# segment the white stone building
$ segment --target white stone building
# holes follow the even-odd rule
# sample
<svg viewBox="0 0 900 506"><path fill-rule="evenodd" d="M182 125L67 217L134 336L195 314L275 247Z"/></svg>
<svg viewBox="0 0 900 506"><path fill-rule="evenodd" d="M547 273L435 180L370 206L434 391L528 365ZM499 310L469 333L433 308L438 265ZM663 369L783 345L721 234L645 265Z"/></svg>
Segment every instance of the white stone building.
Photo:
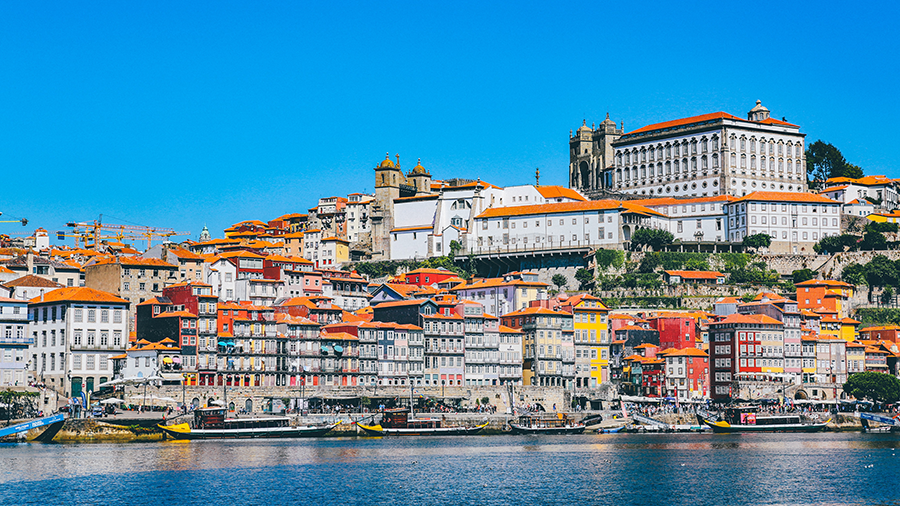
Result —
<svg viewBox="0 0 900 506"><path fill-rule="evenodd" d="M33 339L28 333L28 303L24 300L0 297L0 386L22 386L27 384L28 349L33 343Z"/></svg>
<svg viewBox="0 0 900 506"><path fill-rule="evenodd" d="M676 241L687 242L704 241L725 242L729 240L727 224L726 204L736 199L725 194L713 197L706 197L683 199L677 199L669 197L636 201L636 203L669 216L667 230L672 233Z"/></svg>
<svg viewBox="0 0 900 506"><path fill-rule="evenodd" d="M733 242L741 242L746 236L764 233L772 237L770 251L777 253L809 253L813 251L812 247L824 236L840 235L840 203L819 195L807 193L769 192L752 192L727 204L729 239Z"/></svg>
<svg viewBox="0 0 900 506"><path fill-rule="evenodd" d="M648 125L623 135L611 143L614 149L614 165L607 169L609 190L644 196L688 196L745 195L754 191L770 191L805 192L807 183L804 144L805 134L799 133L799 126L770 117L768 110L758 100L756 105L747 115L747 120L723 112L719 112Z"/></svg>
<svg viewBox="0 0 900 506"><path fill-rule="evenodd" d="M92 391L111 378L113 372L109 358L125 351L128 340L128 314L129 302L106 292L86 287L60 288L31 300L28 307L31 337L34 343L29 349L32 376L63 396L77 396L82 391Z"/></svg>

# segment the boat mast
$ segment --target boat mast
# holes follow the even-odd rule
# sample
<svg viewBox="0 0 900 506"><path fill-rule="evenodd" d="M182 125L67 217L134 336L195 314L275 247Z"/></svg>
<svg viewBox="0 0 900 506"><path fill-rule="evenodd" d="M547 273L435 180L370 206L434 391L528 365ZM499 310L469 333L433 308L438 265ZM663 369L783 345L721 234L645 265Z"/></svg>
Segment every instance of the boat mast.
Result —
<svg viewBox="0 0 900 506"><path fill-rule="evenodd" d="M410 379L410 395L409 399L410 403L410 414L409 418L412 419L413 417L414 412L413 399L413 382L411 377Z"/></svg>

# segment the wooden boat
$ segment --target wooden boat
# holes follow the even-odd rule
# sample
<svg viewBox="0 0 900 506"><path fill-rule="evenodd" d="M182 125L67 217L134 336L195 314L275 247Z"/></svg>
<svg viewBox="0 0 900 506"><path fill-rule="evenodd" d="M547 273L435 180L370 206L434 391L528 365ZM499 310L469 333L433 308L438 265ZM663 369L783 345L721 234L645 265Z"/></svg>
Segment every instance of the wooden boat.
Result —
<svg viewBox="0 0 900 506"><path fill-rule="evenodd" d="M698 415L698 419L711 428L714 433L776 432L816 432L824 430L831 419L821 423L804 423L798 415L758 416L756 407L740 407L725 409L723 420L712 420Z"/></svg>
<svg viewBox="0 0 900 506"><path fill-rule="evenodd" d="M46 417L40 418L6 427L0 428L0 441L5 442L50 442L62 428L65 422L65 415L61 413Z"/></svg>
<svg viewBox="0 0 900 506"><path fill-rule="evenodd" d="M405 408L397 409L383 410L379 424L369 425L356 421L356 425L368 435L375 436L421 436L444 435L473 435L482 431L488 424L469 426L444 426L442 419L428 418L414 418L409 415L409 410Z"/></svg>
<svg viewBox="0 0 900 506"><path fill-rule="evenodd" d="M188 422L174 425L157 425L167 436L180 440L211 439L266 438L285 438L318 437L323 436L332 430L337 424L330 424L310 426L291 426L289 417L230 419L225 418L226 412L225 408L203 408L195 411L193 427Z"/></svg>
<svg viewBox="0 0 900 506"><path fill-rule="evenodd" d="M521 416L515 421L508 422L513 434L582 434L585 430L585 424L576 422L568 417L566 413L549 414L545 414L525 415Z"/></svg>

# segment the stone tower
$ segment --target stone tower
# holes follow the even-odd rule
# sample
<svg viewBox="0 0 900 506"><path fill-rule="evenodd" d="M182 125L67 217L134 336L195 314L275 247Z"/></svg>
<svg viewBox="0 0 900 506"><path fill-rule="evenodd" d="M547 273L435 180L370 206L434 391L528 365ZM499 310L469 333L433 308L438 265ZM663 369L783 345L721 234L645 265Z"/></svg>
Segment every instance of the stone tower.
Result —
<svg viewBox="0 0 900 506"><path fill-rule="evenodd" d="M408 185L409 184L414 187L417 193L431 193L431 182L432 180L431 175L421 164L421 159L419 159L417 164L407 176Z"/></svg>
<svg viewBox="0 0 900 506"><path fill-rule="evenodd" d="M400 185L406 185L406 180L400 168L399 161L399 156L396 164L391 160L388 153L385 159L375 169L375 197L370 216L372 227L372 254L373 260L390 259L390 232L393 227L393 201L400 196Z"/></svg>
<svg viewBox="0 0 900 506"><path fill-rule="evenodd" d="M749 111L747 115L749 121L755 121L757 122L769 119L770 115L770 111L765 107L761 105L761 100L757 100L755 106Z"/></svg>
<svg viewBox="0 0 900 506"><path fill-rule="evenodd" d="M614 164L614 150L611 144L624 134L624 125L618 129L607 113L605 119L597 128L586 126L586 120L577 130L574 135L570 132L570 150L569 187L580 191L590 198L597 198L611 183L605 180L605 170Z"/></svg>

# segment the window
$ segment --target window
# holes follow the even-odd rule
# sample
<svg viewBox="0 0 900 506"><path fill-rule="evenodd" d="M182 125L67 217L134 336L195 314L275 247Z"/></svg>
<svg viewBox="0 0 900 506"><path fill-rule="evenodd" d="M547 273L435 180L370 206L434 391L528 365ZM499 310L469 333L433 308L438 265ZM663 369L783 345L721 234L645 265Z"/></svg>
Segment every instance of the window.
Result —
<svg viewBox="0 0 900 506"><path fill-rule="evenodd" d="M101 309L101 323L109 323L109 310L105 309Z"/></svg>
<svg viewBox="0 0 900 506"><path fill-rule="evenodd" d="M88 323L95 323L96 321L96 310L94 309L89 309L88 312Z"/></svg>

